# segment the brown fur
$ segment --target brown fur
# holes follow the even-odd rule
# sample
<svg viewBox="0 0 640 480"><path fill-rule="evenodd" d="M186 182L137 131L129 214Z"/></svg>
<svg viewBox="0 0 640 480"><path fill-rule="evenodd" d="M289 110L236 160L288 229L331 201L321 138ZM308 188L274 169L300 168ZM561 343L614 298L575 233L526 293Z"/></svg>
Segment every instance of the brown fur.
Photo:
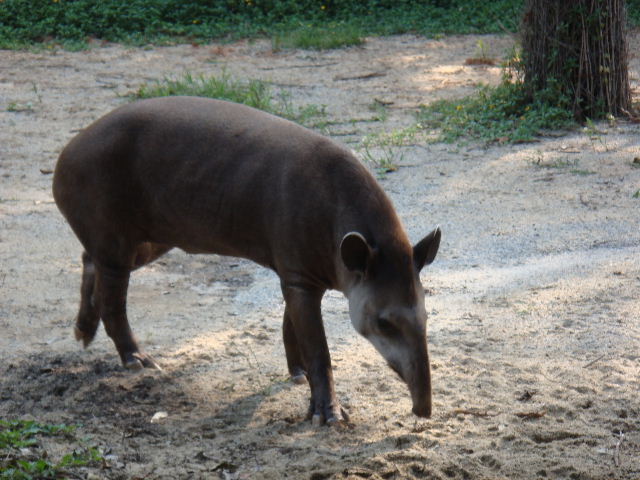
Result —
<svg viewBox="0 0 640 480"><path fill-rule="evenodd" d="M60 155L53 182L54 199L85 248L80 310L76 325L76 337L88 345L95 335L100 317L116 346L124 365L130 368L158 366L138 347L126 317L126 297L129 273L175 247L194 253L214 253L247 258L274 270L279 275L286 304L283 329L289 370L294 377L308 376L312 393L311 414L321 422L341 419L341 412L334 392L329 353L321 321L320 302L326 289L339 289L347 294L359 281L383 285L405 305L421 301L413 293L419 284L413 251L389 200L369 173L350 152L327 139L290 122L244 106L221 101L187 97L171 97L138 102L120 108L95 122L73 139ZM350 232L359 232L372 255L365 273L347 269L340 254L341 240ZM426 313L417 330L422 329L421 360L428 368L424 327Z"/></svg>

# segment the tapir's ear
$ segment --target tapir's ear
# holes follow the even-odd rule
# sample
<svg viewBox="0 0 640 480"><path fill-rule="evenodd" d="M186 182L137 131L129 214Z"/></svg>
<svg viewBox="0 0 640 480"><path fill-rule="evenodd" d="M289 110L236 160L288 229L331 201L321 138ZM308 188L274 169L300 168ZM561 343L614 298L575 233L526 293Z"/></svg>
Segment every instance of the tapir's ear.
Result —
<svg viewBox="0 0 640 480"><path fill-rule="evenodd" d="M340 247L341 258L347 269L354 272L365 273L370 258L372 254L372 250L364 237L360 233L354 232L349 232L343 238Z"/></svg>
<svg viewBox="0 0 640 480"><path fill-rule="evenodd" d="M441 237L441 231L439 227L435 229L413 247L413 257L416 268L419 272L425 265L431 264L435 258L438 251Z"/></svg>

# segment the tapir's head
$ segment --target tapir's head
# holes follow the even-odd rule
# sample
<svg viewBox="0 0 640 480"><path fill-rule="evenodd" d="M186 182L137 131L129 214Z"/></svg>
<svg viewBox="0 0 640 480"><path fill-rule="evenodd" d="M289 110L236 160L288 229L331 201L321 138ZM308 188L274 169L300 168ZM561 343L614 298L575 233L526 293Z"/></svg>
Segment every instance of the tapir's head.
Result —
<svg viewBox="0 0 640 480"><path fill-rule="evenodd" d="M413 414L428 418L431 414L431 390L430 371L426 337L426 324L427 316L424 304L424 291L419 278L419 270L433 261L438 251L441 235L441 229L437 228L413 247L403 238L384 246L371 246L361 233L351 232L344 236L340 248L341 260L353 276L351 286L347 292L351 320L356 330L368 339L383 356L391 367L408 385L413 399Z"/></svg>

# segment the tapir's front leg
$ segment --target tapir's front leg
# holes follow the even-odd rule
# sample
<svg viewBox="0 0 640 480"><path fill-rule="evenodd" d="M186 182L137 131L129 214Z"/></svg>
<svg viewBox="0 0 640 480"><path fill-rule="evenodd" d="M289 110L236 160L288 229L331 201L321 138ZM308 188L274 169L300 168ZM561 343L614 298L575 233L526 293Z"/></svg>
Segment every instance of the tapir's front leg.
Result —
<svg viewBox="0 0 640 480"><path fill-rule="evenodd" d="M285 322L290 321L292 325L298 352L308 379L311 391L311 399L309 415L314 425L330 424L345 420L335 393L330 357L321 316L321 301L324 291L312 288L308 288L283 284L282 288L286 304ZM290 344L287 348L287 355L292 348ZM285 340L292 341L291 337Z"/></svg>
<svg viewBox="0 0 640 480"><path fill-rule="evenodd" d="M304 365L298 345L298 343L288 306L285 310L283 322L283 337L287 363L292 382L296 384L307 384L307 376Z"/></svg>

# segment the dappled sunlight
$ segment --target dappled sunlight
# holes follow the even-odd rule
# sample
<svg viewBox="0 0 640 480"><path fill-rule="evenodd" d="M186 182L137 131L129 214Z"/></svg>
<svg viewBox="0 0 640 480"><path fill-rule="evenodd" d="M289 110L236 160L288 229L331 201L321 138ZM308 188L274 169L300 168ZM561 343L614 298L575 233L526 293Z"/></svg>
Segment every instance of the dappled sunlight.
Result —
<svg viewBox="0 0 640 480"><path fill-rule="evenodd" d="M414 93L424 96L420 103L425 105L435 100L448 99L453 99L472 94L479 86L484 84L497 85L500 80L500 69L496 67L468 67L457 64L445 64L430 68L426 67L422 70L406 77L411 84L411 88Z"/></svg>
<svg viewBox="0 0 640 480"><path fill-rule="evenodd" d="M232 343L232 339L237 337L237 330L231 329L220 331L213 333L204 333L197 336L188 341L174 347L171 351L171 355L178 358L187 355L199 354L211 356L220 356L225 352L229 343Z"/></svg>
<svg viewBox="0 0 640 480"><path fill-rule="evenodd" d="M514 39L495 35L428 39L402 35L368 39L363 46L330 52L302 51L273 52L269 40L210 46L177 45L149 50L112 45L83 52L3 52L15 93L6 101L32 102L33 112L4 112L0 143L9 149L0 204L0 247L4 268L0 281L5 298L0 304L0 347L6 359L0 377L2 413L6 418L27 416L83 425L83 434L109 454L105 476L169 476L261 478L354 476L465 478L523 477L602 478L628 474L640 446L638 411L640 211L638 207L637 128L624 122L575 132L519 145L429 144L422 136L396 133L415 123L417 106L442 98L455 98L475 92L478 84L499 82L499 66L465 65L466 59L484 55L499 61ZM127 305L130 323L141 347L165 370L124 371L113 343L101 325L94 343L85 352L72 335L78 307L82 248L51 201L51 170L60 149L75 133L103 113L116 107L143 82L186 72L270 81L275 92L291 95L292 104L326 107L329 136L356 150L366 135L389 132L388 157L398 169L378 176L414 242L439 224L444 235L436 261L423 270L433 390L433 417L420 420L411 413L411 393L372 345L351 327L346 298L335 290L324 295L322 310L337 396L354 423L343 428L316 428L306 420L310 388L289 381L282 336L283 303L279 280L273 272L237 259L172 252L132 274ZM612 453L622 430L621 468L613 468ZM637 59L631 59L633 83L637 85ZM166 418L150 423L157 412L167 412ZM33 85L43 97L38 103Z"/></svg>
<svg viewBox="0 0 640 480"><path fill-rule="evenodd" d="M510 345L509 350L519 347L521 356L534 357L544 355L555 362L575 364L576 357L588 353L580 362L585 363L599 356L637 358L637 347L640 343L640 327L636 322L640 306L640 299L631 294L640 273L636 259L640 256L640 246L623 250L603 248L536 257L514 265L449 270L439 271L435 287L437 293L428 299L428 306L437 312L430 322L430 330L435 333L439 342L445 332L460 334L465 337L480 335L488 344L484 347L492 349L491 344L498 338ZM505 346L501 346L502 353L506 353Z"/></svg>
<svg viewBox="0 0 640 480"><path fill-rule="evenodd" d="M400 45L397 54L382 57L378 60L392 69L387 74L392 77L397 89L402 89L404 99L409 95L419 104L427 104L437 99L454 98L470 94L478 86L484 84L497 85L501 78L500 62L505 58L512 43L511 39L494 35L487 35L480 40L469 37L447 37L447 41L433 40L424 40L420 46L408 51ZM464 65L468 58L485 58L489 61L493 61L496 65Z"/></svg>
<svg viewBox="0 0 640 480"><path fill-rule="evenodd" d="M438 272L437 279L439 284L447 285L451 289L455 290L457 286L464 285L466 293L470 295L477 295L481 294L493 296L513 293L533 288L541 288L558 281L569 282L576 279L580 279L580 288L592 288L593 286L586 282L583 275L598 269L603 265L610 265L612 249L603 248L585 251L567 252L536 257L530 257L521 262L505 265L485 265L463 269L446 270ZM620 262L626 261L631 262L634 256L640 255L640 246L620 253ZM573 293L578 292L574 288Z"/></svg>

